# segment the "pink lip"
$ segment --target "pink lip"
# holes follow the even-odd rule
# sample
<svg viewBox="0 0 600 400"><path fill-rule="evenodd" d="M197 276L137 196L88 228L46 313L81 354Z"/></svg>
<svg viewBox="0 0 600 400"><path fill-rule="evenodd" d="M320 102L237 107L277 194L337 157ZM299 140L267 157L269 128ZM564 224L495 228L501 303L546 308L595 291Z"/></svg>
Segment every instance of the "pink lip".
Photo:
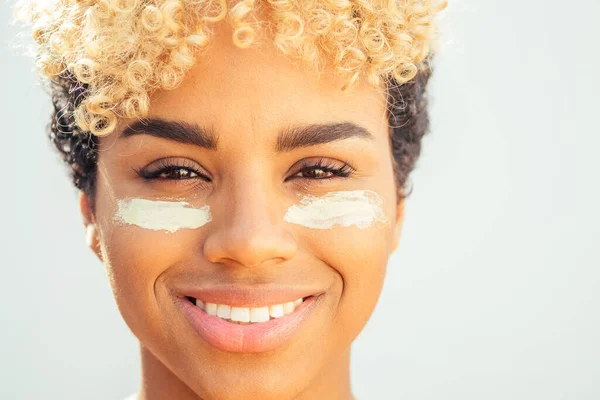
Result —
<svg viewBox="0 0 600 400"><path fill-rule="evenodd" d="M307 297L324 293L320 289L312 287L292 287L281 285L247 286L235 285L231 284L229 285L207 286L204 285L185 288L179 288L172 293L177 296L187 296L199 299L206 303L225 304L238 307L261 307L272 304L281 304Z"/></svg>
<svg viewBox="0 0 600 400"><path fill-rule="evenodd" d="M257 353L275 349L291 339L316 306L318 296L311 296L296 308L294 312L283 317L271 319L267 322L244 325L232 323L218 317L209 315L184 297L176 297L178 303L187 319L202 338L215 347L225 351L232 352Z"/></svg>

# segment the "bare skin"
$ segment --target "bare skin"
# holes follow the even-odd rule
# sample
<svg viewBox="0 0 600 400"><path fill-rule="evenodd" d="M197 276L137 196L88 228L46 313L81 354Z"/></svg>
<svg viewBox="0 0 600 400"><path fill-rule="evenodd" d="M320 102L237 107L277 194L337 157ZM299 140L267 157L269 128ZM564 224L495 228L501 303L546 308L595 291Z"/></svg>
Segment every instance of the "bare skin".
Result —
<svg viewBox="0 0 600 400"><path fill-rule="evenodd" d="M193 123L208 129L219 139L216 150L141 133L125 137L118 133L134 120L121 121L116 133L101 139L96 193L94 199L80 194L81 212L89 233L89 244L106 266L117 304L126 323L140 341L143 373L140 399L234 400L352 400L350 381L350 345L368 321L380 295L389 256L398 244L403 216L403 203L397 201L388 136L385 97L382 91L361 83L349 93L340 92L345 80L328 70L321 77L266 44L258 48L240 49L230 43L228 31L218 31L211 50L197 62L181 86L174 90L156 92L151 99L150 117ZM174 304L172 290L180 281L228 283L244 286L275 283L308 286L321 293L317 307L291 341L275 349L260 353L229 353L211 346L192 329ZM381 196L389 223L368 228L346 227L318 230L285 222L282 215L305 194L320 196L332 191L373 190ZM182 199L197 207L210 204L213 220L199 229L183 229L172 234L113 223L118 200L127 198ZM277 136L289 126L350 122L367 130L373 138L353 137L285 151L276 151ZM174 173L148 181L135 171L154 166L157 160L166 158L180 168ZM355 171L348 177L337 177L311 166L320 158L338 168L346 161Z"/></svg>

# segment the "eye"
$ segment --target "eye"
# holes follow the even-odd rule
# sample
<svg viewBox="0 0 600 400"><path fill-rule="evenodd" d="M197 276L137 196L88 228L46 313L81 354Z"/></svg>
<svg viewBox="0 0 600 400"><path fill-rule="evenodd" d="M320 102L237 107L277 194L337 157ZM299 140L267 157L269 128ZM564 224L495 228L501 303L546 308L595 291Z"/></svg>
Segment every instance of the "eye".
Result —
<svg viewBox="0 0 600 400"><path fill-rule="evenodd" d="M183 167L172 167L174 168L165 169L161 170L157 177L161 179L186 179L195 178L199 176L196 172L187 168Z"/></svg>
<svg viewBox="0 0 600 400"><path fill-rule="evenodd" d="M209 180L206 175L199 171L200 168L193 161L185 159L171 160L173 159L160 159L139 170L135 170L140 176L147 180L182 180L202 178L206 180Z"/></svg>
<svg viewBox="0 0 600 400"><path fill-rule="evenodd" d="M290 178L293 179L306 179L315 180L330 179L338 177L343 178L350 176L355 171L348 163L344 162L340 165L335 163L331 160L320 158L315 161L313 160L302 160L301 169Z"/></svg>

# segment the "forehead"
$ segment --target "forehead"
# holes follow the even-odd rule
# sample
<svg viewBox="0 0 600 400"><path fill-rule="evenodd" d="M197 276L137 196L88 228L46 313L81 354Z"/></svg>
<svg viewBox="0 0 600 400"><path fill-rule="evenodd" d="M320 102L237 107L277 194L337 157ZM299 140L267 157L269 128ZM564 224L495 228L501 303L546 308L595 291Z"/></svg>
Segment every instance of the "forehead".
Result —
<svg viewBox="0 0 600 400"><path fill-rule="evenodd" d="M243 133L257 138L269 136L288 126L315 123L348 121L363 126L374 134L387 132L386 97L383 90L372 87L366 82L360 82L348 92L342 92L341 88L347 81L348 77L326 69L320 72L278 51L267 38L259 39L261 44L242 50L232 43L230 29L222 25L215 30L215 36L209 49L197 55L195 64L190 69L180 86L172 90L161 90L154 93L150 100L150 116L193 122L212 128L220 137L237 136Z"/></svg>

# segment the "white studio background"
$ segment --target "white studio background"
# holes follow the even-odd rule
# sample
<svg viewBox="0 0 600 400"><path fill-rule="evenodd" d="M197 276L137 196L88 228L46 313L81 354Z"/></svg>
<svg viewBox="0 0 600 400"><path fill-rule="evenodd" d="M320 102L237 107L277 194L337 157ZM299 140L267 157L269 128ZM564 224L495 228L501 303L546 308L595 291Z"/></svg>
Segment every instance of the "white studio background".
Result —
<svg viewBox="0 0 600 400"><path fill-rule="evenodd" d="M556 0L451 1L441 20L442 35L430 89L432 127L412 179L414 190L407 202L405 224L399 250L391 258L384 291L374 315L354 346L352 375L354 391L360 400L600 400L600 202L599 171L600 130L597 121L600 94L600 57L598 53L600 1L586 0L571 4ZM0 7L2 145L0 149L2 180L0 188L2 289L0 343L0 399L80 399L93 400L120 399L139 388L139 365L136 342L117 312L102 265L86 247L74 191L44 132L51 102L36 84L31 59L16 56L6 45L19 29L8 25L10 10L8 3Z"/></svg>

